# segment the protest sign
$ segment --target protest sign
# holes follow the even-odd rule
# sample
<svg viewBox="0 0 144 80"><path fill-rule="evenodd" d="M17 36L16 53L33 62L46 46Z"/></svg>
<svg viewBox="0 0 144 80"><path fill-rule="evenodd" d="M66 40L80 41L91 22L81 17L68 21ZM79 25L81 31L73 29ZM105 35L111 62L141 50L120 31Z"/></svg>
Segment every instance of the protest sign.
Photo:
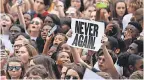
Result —
<svg viewBox="0 0 144 80"><path fill-rule="evenodd" d="M87 68L84 75L83 80L106 80L100 76Z"/></svg>
<svg viewBox="0 0 144 80"><path fill-rule="evenodd" d="M101 41L102 37L104 34L104 24L103 22L89 21L90 20L76 19L72 18L71 26L72 32L73 33L71 37L70 36L67 42L67 44L71 45L69 46L77 47L81 48L86 49L97 51L100 49L101 45Z"/></svg>

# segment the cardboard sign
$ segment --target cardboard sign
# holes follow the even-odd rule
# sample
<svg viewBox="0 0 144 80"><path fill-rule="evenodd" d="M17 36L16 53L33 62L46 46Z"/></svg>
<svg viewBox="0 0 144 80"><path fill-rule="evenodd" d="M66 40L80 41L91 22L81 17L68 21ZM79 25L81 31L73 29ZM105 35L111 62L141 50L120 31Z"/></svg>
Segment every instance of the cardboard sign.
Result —
<svg viewBox="0 0 144 80"><path fill-rule="evenodd" d="M84 80L106 80L100 76L92 71L88 69L86 69L83 79Z"/></svg>
<svg viewBox="0 0 144 80"><path fill-rule="evenodd" d="M72 29L72 33L73 33L71 37L70 36L67 42L67 44L71 45L69 46L77 47L81 48L86 49L97 51L100 49L101 45L101 41L102 37L104 34L104 23L100 22L86 20L80 19L72 19L71 27Z"/></svg>

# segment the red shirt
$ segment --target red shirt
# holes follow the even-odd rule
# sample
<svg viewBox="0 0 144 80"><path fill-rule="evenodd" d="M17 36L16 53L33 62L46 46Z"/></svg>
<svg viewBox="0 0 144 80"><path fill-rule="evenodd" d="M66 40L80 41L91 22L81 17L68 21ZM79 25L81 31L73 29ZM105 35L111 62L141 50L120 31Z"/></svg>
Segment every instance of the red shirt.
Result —
<svg viewBox="0 0 144 80"><path fill-rule="evenodd" d="M41 14L41 15L46 17L48 14L48 12L46 10L45 12ZM34 17L38 17L38 14L34 14Z"/></svg>

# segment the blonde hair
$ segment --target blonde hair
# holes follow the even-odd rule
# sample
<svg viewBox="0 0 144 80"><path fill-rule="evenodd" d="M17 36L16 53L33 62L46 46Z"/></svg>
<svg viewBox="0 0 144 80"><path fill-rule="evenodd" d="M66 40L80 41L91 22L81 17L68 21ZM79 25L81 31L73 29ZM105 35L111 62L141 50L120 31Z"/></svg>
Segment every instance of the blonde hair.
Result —
<svg viewBox="0 0 144 80"><path fill-rule="evenodd" d="M37 55L38 55L38 51L31 45L30 44L26 44L24 45L28 52L30 57L32 58L33 57Z"/></svg>
<svg viewBox="0 0 144 80"><path fill-rule="evenodd" d="M140 5L134 1L133 1L129 3L128 7L134 8L136 10L140 8Z"/></svg>
<svg viewBox="0 0 144 80"><path fill-rule="evenodd" d="M105 79L112 79L111 75L105 72L96 72L97 74Z"/></svg>
<svg viewBox="0 0 144 80"><path fill-rule="evenodd" d="M130 75L129 79L143 79L143 71L136 71L134 72Z"/></svg>

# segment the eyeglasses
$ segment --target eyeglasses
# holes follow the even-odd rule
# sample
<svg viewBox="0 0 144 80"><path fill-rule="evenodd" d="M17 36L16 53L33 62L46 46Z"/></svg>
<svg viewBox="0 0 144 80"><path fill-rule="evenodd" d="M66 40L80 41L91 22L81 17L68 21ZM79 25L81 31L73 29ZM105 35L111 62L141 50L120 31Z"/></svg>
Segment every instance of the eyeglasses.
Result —
<svg viewBox="0 0 144 80"><path fill-rule="evenodd" d="M39 24L41 23L37 21L31 21L30 24L40 25Z"/></svg>
<svg viewBox="0 0 144 80"><path fill-rule="evenodd" d="M22 44L18 44L20 45L15 45L12 47L17 48L15 47L19 48L23 46Z"/></svg>
<svg viewBox="0 0 144 80"><path fill-rule="evenodd" d="M14 69L17 71L21 69L21 66L8 66L8 70L11 71Z"/></svg>
<svg viewBox="0 0 144 80"><path fill-rule="evenodd" d="M78 79L78 77L76 76L66 75L65 78L65 79L69 80L67 79Z"/></svg>

